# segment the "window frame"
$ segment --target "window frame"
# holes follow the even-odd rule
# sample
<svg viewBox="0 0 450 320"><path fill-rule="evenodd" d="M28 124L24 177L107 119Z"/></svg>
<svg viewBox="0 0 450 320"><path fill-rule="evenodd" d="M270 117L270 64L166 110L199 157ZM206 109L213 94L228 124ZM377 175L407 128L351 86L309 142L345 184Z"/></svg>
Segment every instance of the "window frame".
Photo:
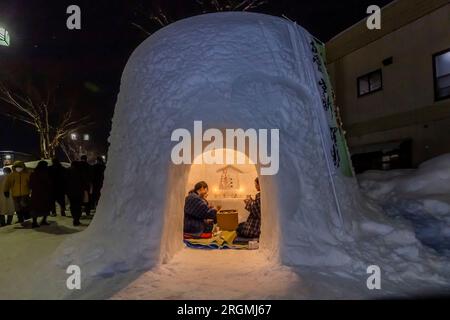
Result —
<svg viewBox="0 0 450 320"><path fill-rule="evenodd" d="M450 93L446 96L442 97L439 97L438 88L436 61L437 57L450 52L450 48L443 50L432 55L433 78L434 98L435 102L442 101L448 99L450 99Z"/></svg>
<svg viewBox="0 0 450 320"><path fill-rule="evenodd" d="M383 90L383 78L382 69L380 68L378 69L358 77L357 80L357 96L358 98L366 96ZM380 80L381 84L379 88L374 90L371 90L370 86L370 80L371 76L379 73L380 77ZM369 91L366 93L361 94L360 80L364 78L367 78L368 80L369 87Z"/></svg>

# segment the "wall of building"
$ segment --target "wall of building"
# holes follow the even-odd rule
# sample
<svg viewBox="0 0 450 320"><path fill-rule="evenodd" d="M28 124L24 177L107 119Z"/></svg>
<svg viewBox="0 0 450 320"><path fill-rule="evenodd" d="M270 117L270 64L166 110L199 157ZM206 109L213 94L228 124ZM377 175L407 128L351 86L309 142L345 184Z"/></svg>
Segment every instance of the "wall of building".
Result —
<svg viewBox="0 0 450 320"><path fill-rule="evenodd" d="M25 162L35 160L36 158L32 155L24 153L11 151L0 151L0 168L4 166L10 165L14 163L14 161L23 161Z"/></svg>
<svg viewBox="0 0 450 320"><path fill-rule="evenodd" d="M413 163L417 164L431 157L450 151L450 99L435 103L432 55L450 47L450 5L447 4L392 32L346 55L331 62L328 66L336 94L337 103L340 107L350 149L362 145L409 138L413 140ZM357 93L357 78L377 69L382 69L383 83L383 90L361 97ZM393 56L393 65L383 66L382 61Z"/></svg>

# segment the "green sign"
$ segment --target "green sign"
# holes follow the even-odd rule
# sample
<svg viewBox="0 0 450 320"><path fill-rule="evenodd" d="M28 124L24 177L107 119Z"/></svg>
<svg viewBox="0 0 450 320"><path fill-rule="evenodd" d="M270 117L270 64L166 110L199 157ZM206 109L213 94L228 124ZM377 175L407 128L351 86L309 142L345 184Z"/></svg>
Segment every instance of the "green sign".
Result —
<svg viewBox="0 0 450 320"><path fill-rule="evenodd" d="M10 37L8 32L5 28L1 27L0 28L0 46L9 46L10 44Z"/></svg>
<svg viewBox="0 0 450 320"><path fill-rule="evenodd" d="M338 167L344 175L350 177L354 175L351 159L344 133L340 119L340 113L338 108L335 103L334 94L329 76L326 67L326 58L325 45L317 39L313 39L312 43L314 56L314 61L317 65L321 73L321 81L319 83L323 91L323 97L322 101L326 106L329 115L328 119L333 143L333 158L336 167Z"/></svg>

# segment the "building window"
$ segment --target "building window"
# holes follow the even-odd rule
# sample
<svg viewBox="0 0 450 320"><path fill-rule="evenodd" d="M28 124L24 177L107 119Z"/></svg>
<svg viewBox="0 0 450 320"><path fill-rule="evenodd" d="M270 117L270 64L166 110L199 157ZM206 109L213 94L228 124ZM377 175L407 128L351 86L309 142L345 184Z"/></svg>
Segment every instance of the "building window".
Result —
<svg viewBox="0 0 450 320"><path fill-rule="evenodd" d="M436 101L445 99L450 98L450 49L445 50L447 51L440 52L434 55L433 58L434 82L435 94L435 99Z"/></svg>
<svg viewBox="0 0 450 320"><path fill-rule="evenodd" d="M357 79L358 98L359 97L364 96L368 94L376 92L382 90L383 85L382 80L382 73L381 69L375 71L362 76Z"/></svg>

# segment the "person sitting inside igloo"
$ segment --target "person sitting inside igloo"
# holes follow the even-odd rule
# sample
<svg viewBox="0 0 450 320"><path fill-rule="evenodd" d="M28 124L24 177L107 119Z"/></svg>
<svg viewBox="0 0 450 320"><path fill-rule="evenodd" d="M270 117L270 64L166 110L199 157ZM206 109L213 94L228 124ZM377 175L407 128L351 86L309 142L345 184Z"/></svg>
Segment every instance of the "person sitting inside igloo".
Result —
<svg viewBox="0 0 450 320"><path fill-rule="evenodd" d="M250 195L245 201L244 199L245 205L245 209L250 213L246 222L240 223L236 231L238 237L245 238L259 238L261 230L261 210L260 187L259 180L257 177L255 180L255 187L258 192L253 200Z"/></svg>
<svg viewBox="0 0 450 320"><path fill-rule="evenodd" d="M203 234L211 233L217 220L217 213L221 208L219 207L215 208L208 205L206 199L208 192L208 186L206 182L202 181L196 183L193 190L189 191L188 195L185 199L184 214L184 233L190 235L200 236Z"/></svg>

